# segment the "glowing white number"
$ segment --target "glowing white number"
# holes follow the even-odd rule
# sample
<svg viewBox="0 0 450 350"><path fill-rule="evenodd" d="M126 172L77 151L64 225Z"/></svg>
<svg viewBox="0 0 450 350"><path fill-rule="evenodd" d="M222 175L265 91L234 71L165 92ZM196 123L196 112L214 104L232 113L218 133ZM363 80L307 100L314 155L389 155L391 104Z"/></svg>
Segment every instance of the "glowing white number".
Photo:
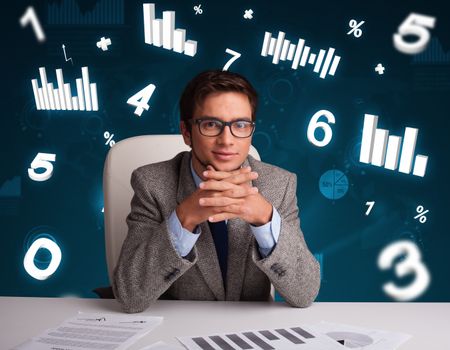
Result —
<svg viewBox="0 0 450 350"><path fill-rule="evenodd" d="M415 244L409 241L400 241L391 244L384 249L379 256L378 261L378 265L380 269L387 269L391 268L393 262L396 258L404 255L404 259L396 264L395 269L396 275L401 278L411 273L415 273L415 279L408 287L397 287L392 281L383 285L384 292L398 301L409 301L421 295L427 288L430 282L430 276L428 270L421 260L421 256L420 252Z"/></svg>
<svg viewBox="0 0 450 350"><path fill-rule="evenodd" d="M430 38L430 33L427 28L434 28L436 19L434 17L413 13L411 13L402 23L398 28L398 33L393 34L393 40L395 48L400 51L407 54L416 54L425 50ZM404 37L408 35L413 35L418 37L417 41L410 43L405 41Z"/></svg>
<svg viewBox="0 0 450 350"><path fill-rule="evenodd" d="M222 70L225 71L227 71L229 67L230 67L232 63L240 57L241 57L241 54L235 51L228 48L226 49L226 53L230 54L233 56L225 65Z"/></svg>
<svg viewBox="0 0 450 350"><path fill-rule="evenodd" d="M147 110L149 109L148 101L149 101L156 87L154 84L149 84L149 85L132 96L127 100L127 104L137 107L134 113L140 117L144 109Z"/></svg>
<svg viewBox="0 0 450 350"><path fill-rule="evenodd" d="M39 238L32 244L26 253L24 259L24 267L28 274L32 277L39 280L44 280L51 276L57 269L61 261L61 251L58 245L53 241L47 238ZM41 269L37 268L34 262L34 259L37 251L42 248L49 250L51 254L51 260L49 264L46 269Z"/></svg>
<svg viewBox="0 0 450 350"><path fill-rule="evenodd" d="M41 42L45 41L45 35L39 21L35 11L33 7L29 6L19 21L22 27L24 27L29 23L31 23L31 25L36 36L39 42Z"/></svg>
<svg viewBox="0 0 450 350"><path fill-rule="evenodd" d="M31 179L35 181L46 181L52 176L53 172L53 164L49 162L53 161L54 162L56 158L56 154L42 153L38 153L32 162L31 166L28 170L28 174ZM36 173L35 170L39 168L44 168L46 172L40 173Z"/></svg>
<svg viewBox="0 0 450 350"><path fill-rule="evenodd" d="M326 110L320 110L314 114L311 119L308 126L307 133L307 137L309 141L316 146L320 147L324 147L331 141L332 137L332 130L329 124L335 124L335 117L330 111ZM324 133L324 138L320 141L316 139L315 134L315 130L320 127ZM318 119L323 116L327 118L327 123L322 121L318 122Z"/></svg>

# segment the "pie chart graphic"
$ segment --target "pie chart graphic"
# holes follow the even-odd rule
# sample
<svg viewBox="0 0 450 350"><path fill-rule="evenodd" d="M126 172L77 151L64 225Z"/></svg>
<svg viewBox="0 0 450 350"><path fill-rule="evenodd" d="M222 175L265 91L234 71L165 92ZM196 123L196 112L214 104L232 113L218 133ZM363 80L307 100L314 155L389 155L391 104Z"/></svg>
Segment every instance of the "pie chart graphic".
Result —
<svg viewBox="0 0 450 350"><path fill-rule="evenodd" d="M349 182L347 177L342 171L333 169L334 170L329 170L324 173L320 178L319 183L319 188L321 193L327 198L331 200L341 199L347 193L349 186Z"/></svg>
<svg viewBox="0 0 450 350"><path fill-rule="evenodd" d="M357 348L361 347L368 346L374 343L374 339L365 334L358 333L352 332L341 332L337 331L335 332L331 332L325 333L330 337L338 342L348 348Z"/></svg>

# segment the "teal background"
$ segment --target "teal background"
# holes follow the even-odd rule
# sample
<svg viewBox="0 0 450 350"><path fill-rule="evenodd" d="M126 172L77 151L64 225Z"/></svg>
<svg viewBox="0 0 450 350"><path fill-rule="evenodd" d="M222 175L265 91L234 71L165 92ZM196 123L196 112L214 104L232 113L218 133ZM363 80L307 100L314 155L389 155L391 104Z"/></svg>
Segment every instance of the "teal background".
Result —
<svg viewBox="0 0 450 350"><path fill-rule="evenodd" d="M231 56L225 53L227 47L243 54L229 69L244 75L253 83L261 97L253 143L265 161L297 173L301 226L310 249L319 258L322 268L322 283L318 301L390 301L380 287L389 280L405 286L415 277L396 278L392 270L380 271L376 264L379 253L390 243L402 238L416 242L432 278L429 288L417 301L450 301L448 203L450 193L448 181L449 165L450 57L440 60L402 54L393 47L392 35L410 12L434 16L437 20L428 50L450 50L449 8L445 1L318 1L314 2L280 1L156 1L156 16L161 19L163 10L176 10L176 28L187 28L187 38L199 41L195 58L145 44L143 34L142 1L78 1L81 16L87 16L99 2L113 18L85 24L51 22L48 7L62 5L63 1L21 1L4 3L1 15L6 28L2 30L1 138L0 199L1 270L0 295L31 296L65 296L96 297L91 289L108 284L104 247L102 180L103 165L108 149L102 134L106 131L113 133L116 142L137 135L178 133L178 99L186 83L197 73L210 68L222 68ZM422 178L359 163L359 146L365 112L378 115L380 128L390 129L390 134L402 136L406 126L420 128L416 152L430 156L426 176ZM50 80L56 81L55 68L63 68L66 82L74 83L74 78L80 76L82 66L88 66L91 80L97 83L100 112L36 111L30 80L39 77L40 66L45 66ZM259 56L265 31L277 35L281 29L292 42L302 36L313 52L333 46L342 58L335 76L321 79L309 67L292 71L288 62L272 65L270 57ZM38 235L51 235L61 247L63 258L58 270L44 282L30 277L23 268L23 258L27 248ZM308 142L306 132L310 117L321 108L331 111L336 118L331 142L322 149ZM348 193L333 201L323 196L319 188L319 179L325 172L334 169L344 172L349 182ZM47 182L35 182L28 177L27 169L38 152L55 153L54 174ZM30 27L21 28L18 21L28 5L34 5L48 39L42 44L38 43ZM126 103L127 99L150 83L157 85L148 110L139 117L133 114L135 108ZM360 39L348 34L350 19L364 20ZM102 36L111 37L112 44L105 53L94 45ZM418 204L429 210L424 225L414 219ZM35 263L45 266L49 256L42 250ZM373 69L380 62L386 67L385 75L378 75ZM366 200L376 202L369 216L365 216ZM253 20L243 19L244 10L252 8L254 12ZM63 43L74 64L65 61L61 47ZM192 6L202 4L203 14L196 16Z"/></svg>

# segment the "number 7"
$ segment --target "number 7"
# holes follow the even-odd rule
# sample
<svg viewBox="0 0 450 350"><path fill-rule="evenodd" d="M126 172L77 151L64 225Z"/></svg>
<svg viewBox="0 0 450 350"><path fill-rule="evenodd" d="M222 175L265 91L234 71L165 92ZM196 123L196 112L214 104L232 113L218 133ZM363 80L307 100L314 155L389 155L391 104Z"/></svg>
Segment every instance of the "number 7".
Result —
<svg viewBox="0 0 450 350"><path fill-rule="evenodd" d="M241 54L235 51L228 48L226 49L226 53L231 54L233 56L225 65L222 70L225 71L227 71L229 67L230 67L232 63L240 57L241 57Z"/></svg>

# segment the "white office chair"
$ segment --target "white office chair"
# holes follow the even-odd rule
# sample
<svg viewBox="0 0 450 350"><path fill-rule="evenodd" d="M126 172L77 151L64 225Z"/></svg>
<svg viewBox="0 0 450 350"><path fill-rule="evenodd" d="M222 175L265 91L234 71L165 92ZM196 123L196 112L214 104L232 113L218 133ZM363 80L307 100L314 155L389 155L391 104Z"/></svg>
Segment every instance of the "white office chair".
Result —
<svg viewBox="0 0 450 350"><path fill-rule="evenodd" d="M105 241L106 255L109 279L111 285L113 280L113 273L119 257L122 245L126 237L128 230L126 222L126 218L131 209L130 203L134 192L133 191L130 182L132 171L143 165L168 160L172 158L180 152L190 150L189 146L185 145L182 135L146 135L129 138L116 143L109 151L104 166L103 181L104 203ZM251 146L249 153L256 159L260 160L259 154L255 148ZM272 286L272 300L274 300L274 291Z"/></svg>

